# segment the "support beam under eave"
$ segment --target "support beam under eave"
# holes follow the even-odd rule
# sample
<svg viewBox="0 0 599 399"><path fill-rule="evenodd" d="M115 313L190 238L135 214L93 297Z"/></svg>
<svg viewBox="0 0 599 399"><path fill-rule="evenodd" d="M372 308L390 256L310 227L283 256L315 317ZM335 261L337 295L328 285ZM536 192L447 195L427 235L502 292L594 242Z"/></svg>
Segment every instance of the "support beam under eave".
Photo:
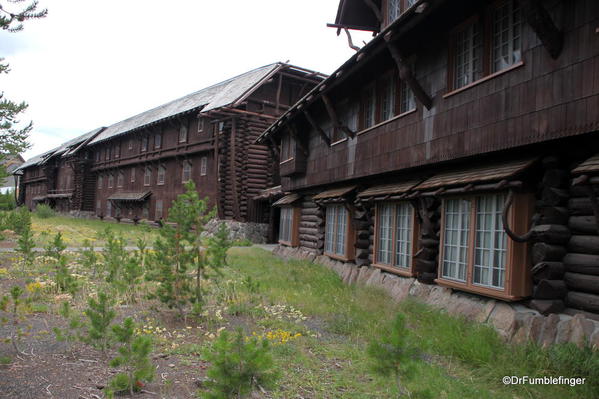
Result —
<svg viewBox="0 0 599 399"><path fill-rule="evenodd" d="M521 2L524 18L539 38L553 59L557 59L559 56L563 48L563 32L556 26L549 13L542 4L540 0L525 0Z"/></svg>
<svg viewBox="0 0 599 399"><path fill-rule="evenodd" d="M306 157L309 155L308 150L300 139L294 126L290 123L288 123L287 127L289 132L294 139L300 149Z"/></svg>
<svg viewBox="0 0 599 399"><path fill-rule="evenodd" d="M330 138L328 136L324 131L316 122L311 115L307 110L304 110L303 112L306 118L310 124L322 138L325 142L326 144L330 146L331 142Z"/></svg>
<svg viewBox="0 0 599 399"><path fill-rule="evenodd" d="M333 105L330 99L326 94L322 94L322 98L330 118L333 123L335 127L341 130L350 138L355 138L355 132L354 132L346 126L340 121Z"/></svg>
<svg viewBox="0 0 599 399"><path fill-rule="evenodd" d="M386 34L384 38L388 49L398 68L400 79L406 82L419 102L429 110L432 106L432 99L424 90L418 81L414 76L410 68L406 64L403 56L394 44L390 40L390 35Z"/></svg>

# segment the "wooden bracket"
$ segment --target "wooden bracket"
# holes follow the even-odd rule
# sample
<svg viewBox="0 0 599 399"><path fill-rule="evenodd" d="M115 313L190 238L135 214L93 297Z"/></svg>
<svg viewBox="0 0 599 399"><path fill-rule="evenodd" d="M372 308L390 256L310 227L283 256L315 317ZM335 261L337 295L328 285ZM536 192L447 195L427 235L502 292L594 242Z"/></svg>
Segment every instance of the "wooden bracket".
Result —
<svg viewBox="0 0 599 399"><path fill-rule="evenodd" d="M321 127L320 127L312 117L307 110L304 110L303 112L306 118L311 125L322 138L324 140L326 144L330 146L331 142L331 140Z"/></svg>
<svg viewBox="0 0 599 399"><path fill-rule="evenodd" d="M420 103L428 109L432 108L432 99L424 90L413 74L411 69L406 64L405 59L395 45L391 41L391 36L387 33L384 37L387 44L387 47L398 68L400 79L406 82Z"/></svg>
<svg viewBox="0 0 599 399"><path fill-rule="evenodd" d="M373 12L378 20L378 21L382 23L383 21L381 10L377 6L374 2L373 0L363 0L366 4Z"/></svg>
<svg viewBox="0 0 599 399"><path fill-rule="evenodd" d="M269 134L268 139L271 144L271 147L278 161L279 159L280 161L280 155L277 143L276 143L272 137Z"/></svg>
<svg viewBox="0 0 599 399"><path fill-rule="evenodd" d="M527 22L539 38L553 59L557 59L559 56L563 48L563 31L557 28L549 13L544 7L540 0L525 0L521 2L524 16Z"/></svg>
<svg viewBox="0 0 599 399"><path fill-rule="evenodd" d="M353 138L355 136L355 132L354 132L342 123L339 119L335 109L330 99L327 95L323 94L322 97L324 103L330 118L336 128L342 130L349 138Z"/></svg>
<svg viewBox="0 0 599 399"><path fill-rule="evenodd" d="M288 129L289 132L294 139L300 149L307 158L308 154L308 150L303 144L298 135L294 125L292 123L288 123L287 125Z"/></svg>

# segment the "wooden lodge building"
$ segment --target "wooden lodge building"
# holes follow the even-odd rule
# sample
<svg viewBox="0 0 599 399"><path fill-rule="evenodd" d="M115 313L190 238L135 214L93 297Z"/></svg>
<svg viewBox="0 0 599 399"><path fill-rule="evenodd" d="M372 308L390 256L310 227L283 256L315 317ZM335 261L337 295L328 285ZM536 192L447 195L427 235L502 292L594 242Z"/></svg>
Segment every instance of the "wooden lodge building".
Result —
<svg viewBox="0 0 599 399"><path fill-rule="evenodd" d="M281 185L285 195L273 204L281 208L279 243L352 265L379 269L387 273L503 301L521 301L544 314L563 311L599 313L599 2L595 0L341 0L334 28L372 31L375 37L270 126L256 142L263 144L275 142L279 146Z"/></svg>
<svg viewBox="0 0 599 399"><path fill-rule="evenodd" d="M106 127L100 128L72 140L55 149L29 160L19 168L21 194L19 202L32 209L39 203L48 203L59 211L79 215L94 215L103 218L158 221L167 219L170 203L184 191L184 183L190 179L194 181L201 198L208 198L212 205L217 205L220 218L242 222L275 223L267 203L252 200L264 189L278 183L278 162L274 162L268 146L255 143L256 138L279 116L324 78L322 74L284 63L275 63L248 72Z"/></svg>

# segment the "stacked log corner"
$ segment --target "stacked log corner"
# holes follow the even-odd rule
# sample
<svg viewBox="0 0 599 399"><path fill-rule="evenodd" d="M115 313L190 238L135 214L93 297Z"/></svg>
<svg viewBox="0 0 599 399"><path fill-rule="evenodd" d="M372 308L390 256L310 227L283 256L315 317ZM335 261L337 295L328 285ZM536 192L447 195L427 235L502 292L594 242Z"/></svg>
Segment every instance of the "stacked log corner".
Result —
<svg viewBox="0 0 599 399"><path fill-rule="evenodd" d="M319 255L323 253L324 247L324 236L325 222L323 209L316 204L310 196L304 196L301 203L300 221L299 228L299 234L300 246L306 248Z"/></svg>
<svg viewBox="0 0 599 399"><path fill-rule="evenodd" d="M536 213L533 219L537 220L537 225L532 228L531 240L533 241L532 252L532 266L531 273L533 281L532 299L528 305L546 315L550 313L560 313L565 307L564 299L567 293L567 288L564 278L565 269L563 259L566 254L566 247L571 235L568 226L568 211L567 207L569 196L569 172L561 166L558 158L550 156L543 159L543 177L538 188Z"/></svg>
<svg viewBox="0 0 599 399"><path fill-rule="evenodd" d="M373 263L374 243L374 223L372 218L373 212L373 207L371 203L362 203L357 206L356 211L353 216L353 221L356 234L356 240L354 245L355 249L355 262L357 266L368 266Z"/></svg>
<svg viewBox="0 0 599 399"><path fill-rule="evenodd" d="M433 284L437 276L440 241L440 230L441 202L436 197L424 197L412 203L417 213L420 228L419 233L418 249L413 258L413 270L418 281L427 284Z"/></svg>
<svg viewBox="0 0 599 399"><path fill-rule="evenodd" d="M599 227L594 213L590 194L597 198L599 191L599 185L595 183L598 179L594 178L588 182L578 185L570 185L570 199L568 203L569 212L568 225L572 234L567 246L567 253L564 257L565 272L564 279L567 289L566 303L568 307L599 314Z"/></svg>

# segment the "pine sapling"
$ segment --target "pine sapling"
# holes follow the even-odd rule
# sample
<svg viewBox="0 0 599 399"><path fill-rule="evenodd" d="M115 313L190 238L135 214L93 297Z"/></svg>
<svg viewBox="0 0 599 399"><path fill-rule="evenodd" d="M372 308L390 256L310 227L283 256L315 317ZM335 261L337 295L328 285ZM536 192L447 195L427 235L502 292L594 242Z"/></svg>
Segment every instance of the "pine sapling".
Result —
<svg viewBox="0 0 599 399"><path fill-rule="evenodd" d="M122 268L120 281L124 289L128 304L129 303L135 303L136 299L136 288L139 284L143 275L143 271L138 257L134 255L128 256Z"/></svg>
<svg viewBox="0 0 599 399"><path fill-rule="evenodd" d="M19 344L22 337L27 334L20 326L21 316L19 312L19 308L22 302L21 297L24 291L20 286L13 286L10 291L10 295L5 295L0 301L0 310L7 312L10 316L10 320L6 317L1 317L2 324L8 324L9 322L14 326L11 332L10 338L8 339L11 343L16 353L24 355L26 354L19 349Z"/></svg>
<svg viewBox="0 0 599 399"><path fill-rule="evenodd" d="M98 301L91 297L88 301L88 307L85 312L89 320L88 330L86 340L89 343L100 349L104 355L111 342L111 334L110 325L116 314L113 308L113 303L105 292L100 292L98 295Z"/></svg>
<svg viewBox="0 0 599 399"><path fill-rule="evenodd" d="M115 236L110 229L106 229L104 236L106 241L105 248L103 252L104 262L108 273L105 280L110 283L114 282L120 278L121 268L127 256L127 253L125 249L125 240L120 236Z"/></svg>
<svg viewBox="0 0 599 399"><path fill-rule="evenodd" d="M78 285L77 281L70 272L67 264L68 260L66 256L61 255L57 261L55 261L56 268L55 277L55 281L58 288L60 292L67 292L74 296L78 290Z"/></svg>
<svg viewBox="0 0 599 399"><path fill-rule="evenodd" d="M66 248L66 244L64 242L62 238L62 233L58 232L50 242L46 245L45 250L45 255L52 258L57 261L58 261L63 254L63 252Z"/></svg>
<svg viewBox="0 0 599 399"><path fill-rule="evenodd" d="M113 333L117 341L121 344L118 349L119 355L110 362L111 367L121 367L124 371L116 375L109 383L110 395L115 392L128 391L131 396L135 391L139 391L145 382L153 381L154 375L154 367L149 356L152 351L152 342L149 336L141 335L135 336L135 324L131 318L126 318L121 325L116 325L112 326Z"/></svg>
<svg viewBox="0 0 599 399"><path fill-rule="evenodd" d="M94 249L94 243L87 239L84 240L82 249L80 255L80 262L83 267L87 270L92 272L92 277L96 278L100 264L98 260L98 256Z"/></svg>
<svg viewBox="0 0 599 399"><path fill-rule="evenodd" d="M66 343L67 347L67 351L70 351L73 342L82 339L81 330L84 325L81 319L81 316L73 311L71 304L67 300L60 305L59 314L62 316L66 323L65 327L61 329L57 327L53 328L57 341Z"/></svg>
<svg viewBox="0 0 599 399"><path fill-rule="evenodd" d="M203 393L203 397L207 399L244 398L251 394L254 389L260 387L270 387L276 382L278 375L275 369L268 340L264 339L259 340L255 337L245 338L241 329L239 329L232 337L227 331L223 331L215 341L211 351L206 354L206 360L212 364L207 371L207 375L210 379L206 384L208 391Z"/></svg>
<svg viewBox="0 0 599 399"><path fill-rule="evenodd" d="M23 228L23 229L17 241L17 246L16 250L20 253L23 259L23 273L27 269L31 268L35 259L35 254L33 250L35 246L35 241L33 240L33 236L30 223Z"/></svg>

